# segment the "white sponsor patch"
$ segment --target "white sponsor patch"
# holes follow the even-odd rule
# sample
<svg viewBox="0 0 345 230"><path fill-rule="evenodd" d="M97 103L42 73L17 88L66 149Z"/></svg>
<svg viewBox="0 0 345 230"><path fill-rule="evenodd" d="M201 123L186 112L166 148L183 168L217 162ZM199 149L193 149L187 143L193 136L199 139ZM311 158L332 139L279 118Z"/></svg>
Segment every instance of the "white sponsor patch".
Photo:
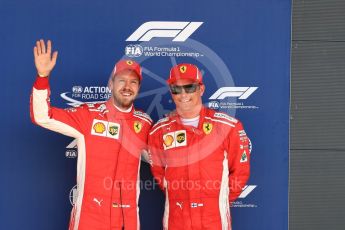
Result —
<svg viewBox="0 0 345 230"><path fill-rule="evenodd" d="M175 147L186 146L187 144L187 138L186 131L184 130L177 130L179 131L171 132L167 133L163 135L163 144L164 150L170 149Z"/></svg>
<svg viewBox="0 0 345 230"><path fill-rule="evenodd" d="M152 122L152 121L151 117L147 114L143 112L139 111L134 111L134 115L138 115L143 117L147 119Z"/></svg>
<svg viewBox="0 0 345 230"><path fill-rule="evenodd" d="M107 137L115 139L119 139L120 129L120 124L111 122L108 123L107 132Z"/></svg>
<svg viewBox="0 0 345 230"><path fill-rule="evenodd" d="M186 130L180 130L175 132L176 147L185 146L187 145L187 139Z"/></svg>
<svg viewBox="0 0 345 230"><path fill-rule="evenodd" d="M238 121L238 120L226 114L222 113L216 113L215 112L214 117L221 118L228 120L234 123L237 123Z"/></svg>
<svg viewBox="0 0 345 230"><path fill-rule="evenodd" d="M94 135L106 137L115 139L119 139L120 131L120 124L111 122L104 121L102 120L95 119L94 118L93 123L91 130L91 134Z"/></svg>
<svg viewBox="0 0 345 230"><path fill-rule="evenodd" d="M107 129L108 124L107 124L108 122L101 120L94 119L93 122L91 129L91 134L93 135L102 136L106 137L107 133L106 131Z"/></svg>

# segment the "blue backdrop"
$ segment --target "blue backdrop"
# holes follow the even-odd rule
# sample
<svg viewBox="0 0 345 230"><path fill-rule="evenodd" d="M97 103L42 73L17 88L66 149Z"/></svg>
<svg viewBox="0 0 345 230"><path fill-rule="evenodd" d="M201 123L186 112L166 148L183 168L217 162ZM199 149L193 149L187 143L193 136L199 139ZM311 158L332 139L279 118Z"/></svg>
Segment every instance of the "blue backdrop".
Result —
<svg viewBox="0 0 345 230"><path fill-rule="evenodd" d="M136 59L144 68L144 80L136 106L148 112L156 120L174 107L164 81L174 63L190 62L199 66L204 75L206 90L203 100L206 106L229 113L242 121L252 142L251 164L252 172L248 185L231 209L234 229L279 230L288 230L288 178L290 54L291 0L260 0L181 1L173 0L168 1L60 0L38 0L34 1L0 0L1 50L0 54L1 78L4 83L1 93L3 106L1 118L0 217L0 229L67 229L73 198L73 188L75 184L77 151L72 139L43 129L33 125L29 117L29 97L35 76L32 49L36 40L41 38L53 40L53 47L59 51L58 61L51 77L53 105L61 107L74 106L80 102L105 100L108 96L105 87L115 62L124 57ZM140 200L140 215L142 229L161 229L164 196L156 186L154 189L142 189ZM143 181L152 180L147 163L143 163L141 173ZM143 23L145 28L140 31L131 36Z"/></svg>

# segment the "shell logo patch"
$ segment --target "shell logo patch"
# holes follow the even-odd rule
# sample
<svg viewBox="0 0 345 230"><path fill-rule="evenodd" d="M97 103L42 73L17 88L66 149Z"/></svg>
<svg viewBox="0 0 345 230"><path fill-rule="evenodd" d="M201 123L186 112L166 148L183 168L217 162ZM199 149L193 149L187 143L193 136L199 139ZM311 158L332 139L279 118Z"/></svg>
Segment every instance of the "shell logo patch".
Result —
<svg viewBox="0 0 345 230"><path fill-rule="evenodd" d="M187 146L187 139L186 130L179 130L177 131L168 133L163 135L163 146L164 150L166 150L172 148L183 146Z"/></svg>
<svg viewBox="0 0 345 230"><path fill-rule="evenodd" d="M105 125L103 124L105 123L99 122L98 122L94 124L93 127L94 132L99 134L103 134L106 129Z"/></svg>
<svg viewBox="0 0 345 230"><path fill-rule="evenodd" d="M174 137L171 135L166 135L164 138L164 145L167 147L171 147L173 142L174 142Z"/></svg>
<svg viewBox="0 0 345 230"><path fill-rule="evenodd" d="M187 70L187 66L184 65L179 68L179 69L181 73L185 73Z"/></svg>
<svg viewBox="0 0 345 230"><path fill-rule="evenodd" d="M120 129L120 124L101 120L94 119L93 122L93 124L91 130L91 134L93 135L106 137L115 139L119 139Z"/></svg>
<svg viewBox="0 0 345 230"><path fill-rule="evenodd" d="M203 129L204 133L208 135L209 134L210 134L213 128L213 124L208 122L204 122L203 125Z"/></svg>
<svg viewBox="0 0 345 230"><path fill-rule="evenodd" d="M133 126L135 133L139 133L141 131L142 127L142 123L138 121L135 121L133 125Z"/></svg>
<svg viewBox="0 0 345 230"><path fill-rule="evenodd" d="M133 63L133 61L129 60L125 62L129 65L132 65Z"/></svg>

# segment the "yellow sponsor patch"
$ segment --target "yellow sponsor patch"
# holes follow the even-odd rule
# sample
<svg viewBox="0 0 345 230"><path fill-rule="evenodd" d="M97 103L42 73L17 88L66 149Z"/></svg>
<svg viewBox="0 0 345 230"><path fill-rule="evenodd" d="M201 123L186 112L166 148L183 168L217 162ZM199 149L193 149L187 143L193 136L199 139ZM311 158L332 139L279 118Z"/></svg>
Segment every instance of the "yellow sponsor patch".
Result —
<svg viewBox="0 0 345 230"><path fill-rule="evenodd" d="M101 122L98 122L94 124L93 127L94 132L98 134L103 134L106 129L105 125Z"/></svg>
<svg viewBox="0 0 345 230"><path fill-rule="evenodd" d="M94 119L93 122L91 130L91 134L93 135L106 137L115 139L119 139L120 129L120 124L112 122L108 122L103 120Z"/></svg>
<svg viewBox="0 0 345 230"><path fill-rule="evenodd" d="M164 138L164 144L166 147L170 147L174 141L174 137L171 135L166 135Z"/></svg>

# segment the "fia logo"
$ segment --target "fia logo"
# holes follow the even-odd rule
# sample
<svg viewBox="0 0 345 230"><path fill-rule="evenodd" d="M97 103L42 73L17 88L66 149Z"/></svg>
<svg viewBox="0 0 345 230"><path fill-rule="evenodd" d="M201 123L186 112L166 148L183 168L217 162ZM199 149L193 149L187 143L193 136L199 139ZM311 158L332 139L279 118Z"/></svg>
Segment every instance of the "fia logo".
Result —
<svg viewBox="0 0 345 230"><path fill-rule="evenodd" d="M215 110L219 109L219 102L215 101L211 101L209 102L208 103L208 107L212 109L216 109Z"/></svg>
<svg viewBox="0 0 345 230"><path fill-rule="evenodd" d="M143 49L141 45L127 45L125 48L125 54L129 57L138 57L142 55L143 53Z"/></svg>
<svg viewBox="0 0 345 230"><path fill-rule="evenodd" d="M83 91L83 87L81 86L73 86L72 88L72 92L75 93L82 93Z"/></svg>

